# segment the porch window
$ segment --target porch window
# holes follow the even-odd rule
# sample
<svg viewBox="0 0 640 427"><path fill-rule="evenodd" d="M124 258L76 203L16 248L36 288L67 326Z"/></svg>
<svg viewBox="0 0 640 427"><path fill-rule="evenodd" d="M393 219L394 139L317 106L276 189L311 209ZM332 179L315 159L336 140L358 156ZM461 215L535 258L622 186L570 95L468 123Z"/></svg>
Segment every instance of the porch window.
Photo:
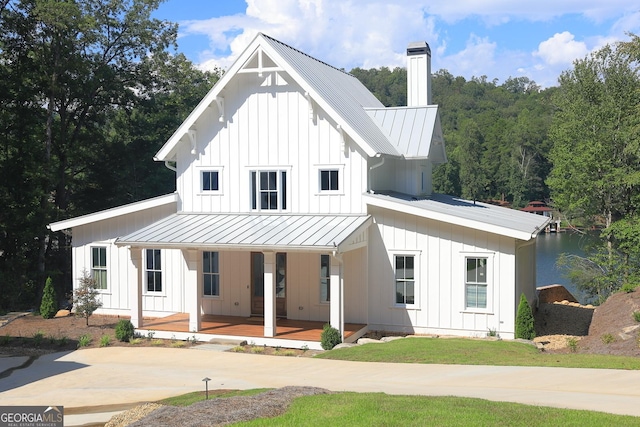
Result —
<svg viewBox="0 0 640 427"><path fill-rule="evenodd" d="M219 252L203 252L203 280L204 288L203 292L205 296L220 297L220 284L219 261Z"/></svg>
<svg viewBox="0 0 640 427"><path fill-rule="evenodd" d="M326 303L330 302L330 255L320 255L320 303Z"/></svg>
<svg viewBox="0 0 640 427"><path fill-rule="evenodd" d="M487 274L487 258L466 257L466 264L465 289L466 308L472 308L487 309L487 289L488 285Z"/></svg>
<svg viewBox="0 0 640 427"><path fill-rule="evenodd" d="M107 251L107 247L91 247L91 276L95 281L97 289L107 289L107 261L106 257Z"/></svg>
<svg viewBox="0 0 640 427"><path fill-rule="evenodd" d="M251 208L254 210L287 210L287 171L280 170L274 171L250 171L251 198Z"/></svg>
<svg viewBox="0 0 640 427"><path fill-rule="evenodd" d="M395 277L395 303L406 305L415 303L415 267L414 269L415 260L413 255L394 255Z"/></svg>
<svg viewBox="0 0 640 427"><path fill-rule="evenodd" d="M157 249L146 249L146 288L147 292L162 292L162 282L161 259L161 250Z"/></svg>

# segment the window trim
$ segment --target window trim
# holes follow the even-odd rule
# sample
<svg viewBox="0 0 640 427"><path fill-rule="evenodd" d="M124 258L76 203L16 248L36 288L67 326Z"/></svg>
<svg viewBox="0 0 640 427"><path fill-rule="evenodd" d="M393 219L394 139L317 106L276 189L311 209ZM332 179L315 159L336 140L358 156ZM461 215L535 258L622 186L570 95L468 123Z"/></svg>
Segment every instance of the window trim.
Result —
<svg viewBox="0 0 640 427"><path fill-rule="evenodd" d="M222 263L221 260L221 251L202 251L201 261L202 263L201 275L202 283L202 297L209 299L222 299L222 288L221 275L222 277L221 268ZM205 294L205 279L206 275L216 275L218 278L218 295L211 295ZM205 272L204 253L218 253L217 259L218 263L217 268L217 273L209 272Z"/></svg>
<svg viewBox="0 0 640 427"><path fill-rule="evenodd" d="M249 175L248 191L249 195L249 210L255 212L264 212L268 213L279 212L287 212L291 210L291 185L292 179L290 166L276 166L270 167L260 166L258 167L248 167ZM277 209L260 209L260 191L259 187L260 179L260 173L268 173L270 172L276 172L276 178L277 204ZM285 181L282 180L283 174L285 174Z"/></svg>
<svg viewBox="0 0 640 427"><path fill-rule="evenodd" d="M165 264L164 259L164 253L161 249L153 248L144 248L144 256L143 260L144 264L144 294L157 296L166 294L166 288L163 277L164 275L163 265ZM148 251L159 251L160 261L160 269L149 269L147 263L147 255ZM161 290L149 290L148 272L160 273L160 282ZM154 284L155 286L155 279Z"/></svg>
<svg viewBox="0 0 640 427"><path fill-rule="evenodd" d="M462 276L460 281L461 283L461 305L462 307L461 312L466 313L472 313L493 314L493 306L494 278L495 252L460 252L460 273ZM482 258L487 259L486 270L486 281L487 285L486 296L486 307L482 308L467 306L467 275L467 260L471 258L475 259Z"/></svg>
<svg viewBox="0 0 640 427"><path fill-rule="evenodd" d="M196 166L197 174L197 181L198 185L196 193L198 195L214 195L219 196L223 195L223 172L224 166ZM218 175L218 190L203 190L204 180L204 173L208 172L216 172Z"/></svg>
<svg viewBox="0 0 640 427"><path fill-rule="evenodd" d="M421 251L417 250L394 250L389 250L389 260L391 264L391 278L390 282L393 286L390 286L391 305L393 308L416 309L420 309L421 287L422 280L421 271ZM396 273L395 260L396 256L409 256L414 258L414 304L400 303L396 303Z"/></svg>
<svg viewBox="0 0 640 427"><path fill-rule="evenodd" d="M95 287L98 292L109 292L109 279L108 256L108 245L90 245L90 265L91 277L95 279L94 270L104 271L105 281L105 287ZM104 259L105 263L104 267L96 268L94 265L94 258L93 253L94 249L104 249Z"/></svg>
<svg viewBox="0 0 640 427"><path fill-rule="evenodd" d="M316 195L344 195L345 182L344 179L344 164L316 164L314 166L316 170L317 183L316 190ZM338 177L337 175L338 186L338 190L325 190L321 189L322 183L321 175L323 171L337 171Z"/></svg>

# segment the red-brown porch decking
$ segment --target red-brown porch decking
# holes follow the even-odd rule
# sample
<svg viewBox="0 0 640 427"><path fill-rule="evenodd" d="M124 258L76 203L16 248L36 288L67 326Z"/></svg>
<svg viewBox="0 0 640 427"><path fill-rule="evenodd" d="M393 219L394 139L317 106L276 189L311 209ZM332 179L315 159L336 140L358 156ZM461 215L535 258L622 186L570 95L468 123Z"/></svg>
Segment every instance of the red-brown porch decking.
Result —
<svg viewBox="0 0 640 427"><path fill-rule="evenodd" d="M247 317L208 315L203 315L201 321L201 327L197 334L237 336L252 338L264 338L264 319L260 317ZM284 319L277 319L276 326L276 339L282 339L302 341L320 341L323 327L326 322L307 321ZM138 329L189 333L189 313L179 313L161 318L145 318ZM365 327L367 325L345 323L344 329L345 340Z"/></svg>

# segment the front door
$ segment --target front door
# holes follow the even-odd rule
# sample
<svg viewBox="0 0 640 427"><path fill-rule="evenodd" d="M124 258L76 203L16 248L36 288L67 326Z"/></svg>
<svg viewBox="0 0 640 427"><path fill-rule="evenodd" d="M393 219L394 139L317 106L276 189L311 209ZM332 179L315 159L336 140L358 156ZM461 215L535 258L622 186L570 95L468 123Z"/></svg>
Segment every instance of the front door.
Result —
<svg viewBox="0 0 640 427"><path fill-rule="evenodd" d="M252 285L251 293L252 297L251 304L251 309L252 315L264 315L264 255L261 253L253 252L251 255L251 271ZM276 315L279 317L286 317L286 253L276 253L275 278L276 282Z"/></svg>

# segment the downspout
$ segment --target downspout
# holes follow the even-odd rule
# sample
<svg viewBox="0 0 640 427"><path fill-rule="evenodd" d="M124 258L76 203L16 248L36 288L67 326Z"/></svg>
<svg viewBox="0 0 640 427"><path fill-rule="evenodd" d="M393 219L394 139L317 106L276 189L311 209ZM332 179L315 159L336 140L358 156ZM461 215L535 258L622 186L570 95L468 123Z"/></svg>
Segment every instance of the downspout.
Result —
<svg viewBox="0 0 640 427"><path fill-rule="evenodd" d="M382 157L380 163L373 165L369 168L368 187L367 192L371 194L375 193L374 192L371 188L372 175L372 171L377 168L382 166L385 162L386 157Z"/></svg>

